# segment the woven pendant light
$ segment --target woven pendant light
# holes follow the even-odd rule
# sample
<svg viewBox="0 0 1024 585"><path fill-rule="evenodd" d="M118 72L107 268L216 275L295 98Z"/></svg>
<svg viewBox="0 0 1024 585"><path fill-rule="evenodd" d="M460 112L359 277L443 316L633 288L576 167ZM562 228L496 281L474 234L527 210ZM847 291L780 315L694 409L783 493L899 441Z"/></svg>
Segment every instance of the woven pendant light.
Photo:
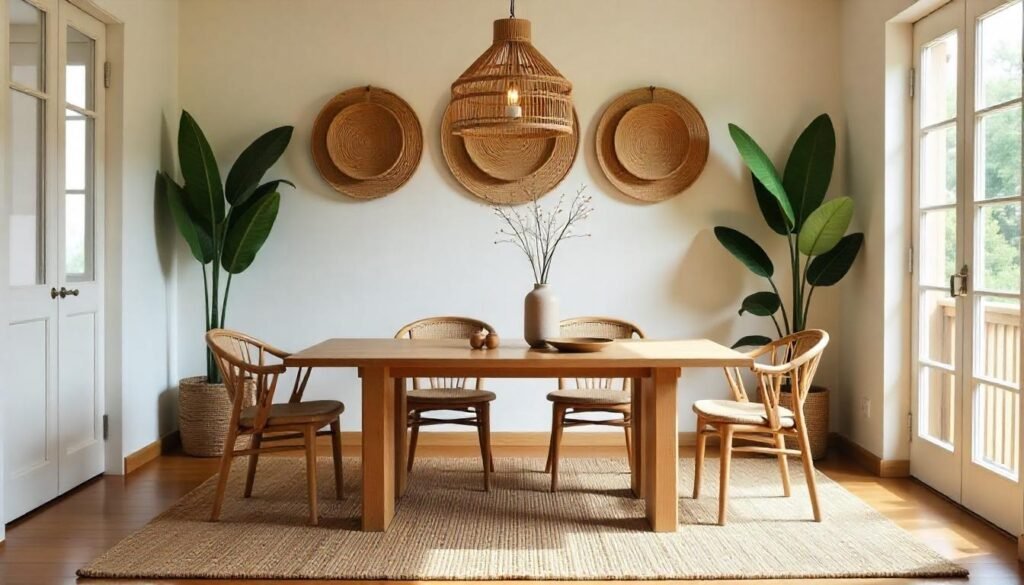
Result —
<svg viewBox="0 0 1024 585"><path fill-rule="evenodd" d="M512 0L509 18L493 21L493 43L452 85L451 113L453 134L464 136L493 137L548 138L573 134L573 106L571 94L572 85L531 43L531 23L527 20L515 18L514 4Z"/></svg>

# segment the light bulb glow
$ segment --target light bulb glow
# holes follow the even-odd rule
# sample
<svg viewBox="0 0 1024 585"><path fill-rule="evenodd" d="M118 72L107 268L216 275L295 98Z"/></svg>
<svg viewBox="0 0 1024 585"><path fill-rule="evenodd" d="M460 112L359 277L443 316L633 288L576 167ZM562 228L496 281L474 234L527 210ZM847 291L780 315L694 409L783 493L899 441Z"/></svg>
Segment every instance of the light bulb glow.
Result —
<svg viewBox="0 0 1024 585"><path fill-rule="evenodd" d="M517 88L511 87L507 93L507 101L508 105L513 106L519 105L519 93Z"/></svg>
<svg viewBox="0 0 1024 585"><path fill-rule="evenodd" d="M513 86L507 90L507 105L505 109L506 117L513 118L518 118L522 117L522 108L519 104L519 92L517 88Z"/></svg>

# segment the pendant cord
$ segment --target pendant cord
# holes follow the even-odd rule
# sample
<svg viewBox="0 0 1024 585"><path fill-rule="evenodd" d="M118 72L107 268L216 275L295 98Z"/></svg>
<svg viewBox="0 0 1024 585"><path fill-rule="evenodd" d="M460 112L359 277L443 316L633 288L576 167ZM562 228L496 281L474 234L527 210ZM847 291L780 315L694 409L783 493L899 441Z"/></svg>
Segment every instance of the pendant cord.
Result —
<svg viewBox="0 0 1024 585"><path fill-rule="evenodd" d="M510 18L515 18L515 0L510 0Z"/></svg>

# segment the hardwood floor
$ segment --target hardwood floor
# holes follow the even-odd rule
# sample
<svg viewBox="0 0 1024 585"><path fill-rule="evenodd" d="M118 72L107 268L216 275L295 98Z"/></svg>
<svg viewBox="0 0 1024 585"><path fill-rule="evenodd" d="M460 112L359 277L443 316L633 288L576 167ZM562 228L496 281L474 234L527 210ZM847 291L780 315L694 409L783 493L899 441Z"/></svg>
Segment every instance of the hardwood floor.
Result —
<svg viewBox="0 0 1024 585"><path fill-rule="evenodd" d="M7 541L0 546L0 583L7 585L42 585L74 583L76 570L143 525L216 472L217 460L170 455L161 458L126 477L97 478L57 501L7 526ZM819 466L826 474L941 553L970 569L970 580L850 580L843 583L911 584L963 583L1001 585L1024 582L1024 570L1017 560L1015 540L968 514L912 479L877 479L843 456L833 455ZM563 446L564 456L624 456L624 450L614 447L588 448ZM421 447L417 456L472 456L476 453L472 447ZM545 447L495 447L495 456L545 456ZM83 584L115 583L126 585L135 581L81 580ZM746 585L780 583L785 581L740 581ZM345 456L358 455L356 449L348 448ZM692 456L692 449L685 449L681 456ZM163 581L159 583L182 583L195 581ZM809 580L798 583L818 583L823 581Z"/></svg>

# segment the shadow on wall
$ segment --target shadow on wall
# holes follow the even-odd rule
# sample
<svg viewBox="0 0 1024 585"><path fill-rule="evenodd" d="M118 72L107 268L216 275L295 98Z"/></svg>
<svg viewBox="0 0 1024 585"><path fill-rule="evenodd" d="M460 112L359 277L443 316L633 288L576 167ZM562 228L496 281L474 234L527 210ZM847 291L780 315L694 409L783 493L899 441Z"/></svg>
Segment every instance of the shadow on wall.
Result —
<svg viewBox="0 0 1024 585"><path fill-rule="evenodd" d="M159 173L155 178L154 194L155 200L153 208L154 233L156 238L156 246L162 273L166 281L172 274L174 260L175 236L175 231L161 184ZM172 144L170 128L166 116L162 116L160 139L160 168L171 175L175 175L174 149Z"/></svg>
<svg viewBox="0 0 1024 585"><path fill-rule="evenodd" d="M163 390L159 395L157 401L157 410L158 436L162 438L178 429L178 391L177 386Z"/></svg>

